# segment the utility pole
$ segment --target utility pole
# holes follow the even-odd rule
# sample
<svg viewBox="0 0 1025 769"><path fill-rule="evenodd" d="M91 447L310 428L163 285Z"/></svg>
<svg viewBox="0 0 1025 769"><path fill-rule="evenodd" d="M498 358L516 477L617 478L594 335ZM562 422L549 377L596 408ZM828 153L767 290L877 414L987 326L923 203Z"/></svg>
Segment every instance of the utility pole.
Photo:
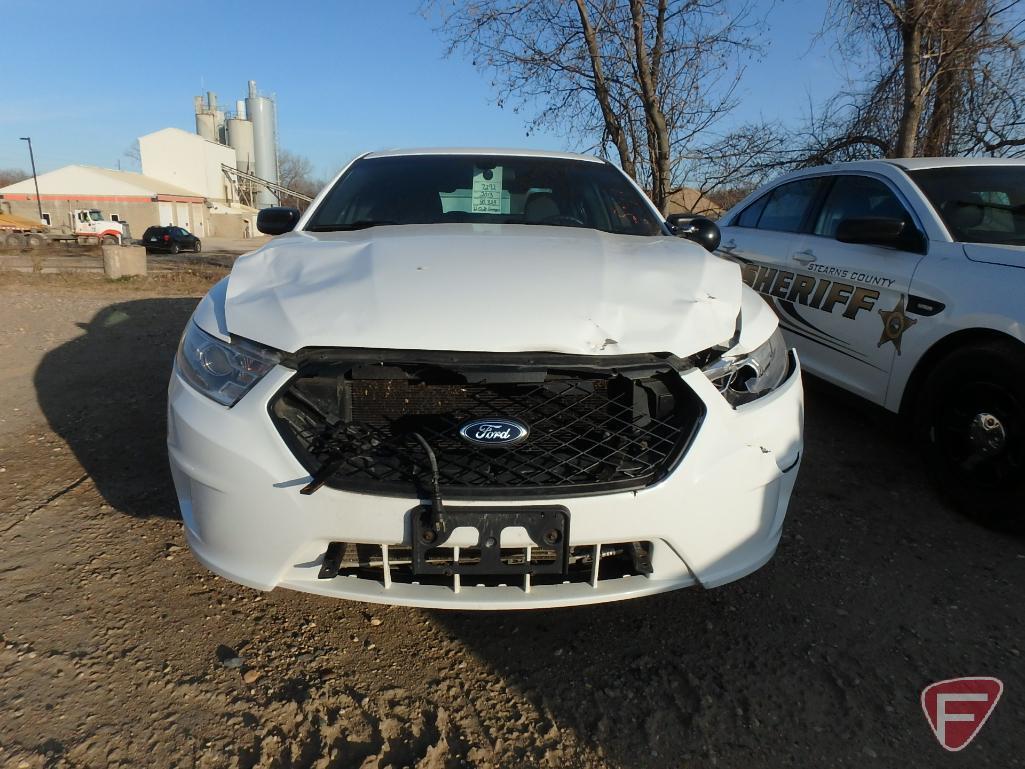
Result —
<svg viewBox="0 0 1025 769"><path fill-rule="evenodd" d="M31 140L31 137L20 137L20 140L25 140L28 144L32 173L35 189L37 201L37 206L40 224L43 224L43 214L41 206L41 199L39 193L38 183Z"/></svg>

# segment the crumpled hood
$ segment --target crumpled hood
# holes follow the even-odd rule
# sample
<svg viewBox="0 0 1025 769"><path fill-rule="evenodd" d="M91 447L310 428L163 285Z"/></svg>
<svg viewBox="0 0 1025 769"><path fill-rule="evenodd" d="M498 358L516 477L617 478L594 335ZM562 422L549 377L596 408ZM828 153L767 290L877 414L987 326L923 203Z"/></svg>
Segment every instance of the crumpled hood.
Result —
<svg viewBox="0 0 1025 769"><path fill-rule="evenodd" d="M379 227L344 233L294 232L236 260L226 291L225 315L228 332L289 352L313 346L466 351L540 351L579 354L621 354L669 351L682 357L726 341L734 334L742 287L738 267L676 237L652 238L608 234L581 228L511 225L434 224Z"/></svg>
<svg viewBox="0 0 1025 769"><path fill-rule="evenodd" d="M965 243L963 247L966 255L970 260L974 261L1000 265L1025 268L1025 247L1012 245L994 244L981 244Z"/></svg>

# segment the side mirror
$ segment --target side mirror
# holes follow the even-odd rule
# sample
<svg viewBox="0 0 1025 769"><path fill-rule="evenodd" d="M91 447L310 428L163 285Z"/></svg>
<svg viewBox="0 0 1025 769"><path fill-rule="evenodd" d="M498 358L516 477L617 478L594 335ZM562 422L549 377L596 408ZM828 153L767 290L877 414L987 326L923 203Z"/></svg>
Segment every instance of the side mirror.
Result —
<svg viewBox="0 0 1025 769"><path fill-rule="evenodd" d="M710 252L714 251L719 246L721 239L721 234L717 225L708 218L687 213L678 213L667 216L667 222L674 234L696 242Z"/></svg>
<svg viewBox="0 0 1025 769"><path fill-rule="evenodd" d="M839 222L836 232L836 239L841 242L856 244L866 244L895 247L903 250L920 251L923 245L921 234L902 219L877 217L878 218L848 218Z"/></svg>
<svg viewBox="0 0 1025 769"><path fill-rule="evenodd" d="M257 229L264 234L273 235L279 235L293 230L302 215L298 209L289 207L270 207L259 211L257 219Z"/></svg>

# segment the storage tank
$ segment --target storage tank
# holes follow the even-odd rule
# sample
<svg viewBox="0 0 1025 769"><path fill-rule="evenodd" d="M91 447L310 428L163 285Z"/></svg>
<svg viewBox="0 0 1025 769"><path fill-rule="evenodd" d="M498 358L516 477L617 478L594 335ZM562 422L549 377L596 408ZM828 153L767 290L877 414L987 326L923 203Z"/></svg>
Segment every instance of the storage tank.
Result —
<svg viewBox="0 0 1025 769"><path fill-rule="evenodd" d="M255 161L254 132L253 125L250 121L236 117L227 119L227 131L228 145L234 149L236 153L238 170L251 174L255 173Z"/></svg>
<svg viewBox="0 0 1025 769"><path fill-rule="evenodd" d="M214 92L208 91L205 99L201 96L194 97L194 102L196 122L196 131L199 136L210 141L221 143L225 143L224 112L217 107L217 98Z"/></svg>
<svg viewBox="0 0 1025 769"><path fill-rule="evenodd" d="M253 128L255 174L265 180L277 183L278 179L275 105L272 99L258 95L255 81L250 80L248 84L249 95L246 99L246 113ZM264 189L257 196L258 207L272 206L278 202L276 196L268 190Z"/></svg>
<svg viewBox="0 0 1025 769"><path fill-rule="evenodd" d="M215 114L208 112L199 112L195 115L196 123L196 133L203 138L215 142L218 140L218 132Z"/></svg>

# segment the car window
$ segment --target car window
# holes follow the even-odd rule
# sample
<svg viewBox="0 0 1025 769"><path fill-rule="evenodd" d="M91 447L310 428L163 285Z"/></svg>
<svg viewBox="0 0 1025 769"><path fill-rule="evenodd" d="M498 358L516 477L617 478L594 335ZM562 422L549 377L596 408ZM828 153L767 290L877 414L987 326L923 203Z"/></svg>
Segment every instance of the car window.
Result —
<svg viewBox="0 0 1025 769"><path fill-rule="evenodd" d="M826 237L835 237L838 225L845 219L858 218L894 218L910 223L911 219L907 211L889 187L882 181L871 177L856 175L838 175L817 218L813 230L814 234Z"/></svg>
<svg viewBox="0 0 1025 769"><path fill-rule="evenodd" d="M799 232L823 180L817 177L809 179L802 179L782 185L772 192L758 220L758 228L762 229L789 232Z"/></svg>
<svg viewBox="0 0 1025 769"><path fill-rule="evenodd" d="M954 239L961 242L988 243L1015 245L1025 245L1025 166L967 166L925 169L908 172L912 179L922 190L940 215Z"/></svg>
<svg viewBox="0 0 1025 769"><path fill-rule="evenodd" d="M664 225L622 173L608 164L568 159L508 156L448 155L437 154L361 159L335 184L309 222L306 229L326 231L374 223L385 224L428 224L461 223L544 225L591 228L619 234L642 235L662 235Z"/></svg>
<svg viewBox="0 0 1025 769"><path fill-rule="evenodd" d="M757 227L759 219L769 199L770 195L764 195L746 208L737 218L735 224L742 227Z"/></svg>

